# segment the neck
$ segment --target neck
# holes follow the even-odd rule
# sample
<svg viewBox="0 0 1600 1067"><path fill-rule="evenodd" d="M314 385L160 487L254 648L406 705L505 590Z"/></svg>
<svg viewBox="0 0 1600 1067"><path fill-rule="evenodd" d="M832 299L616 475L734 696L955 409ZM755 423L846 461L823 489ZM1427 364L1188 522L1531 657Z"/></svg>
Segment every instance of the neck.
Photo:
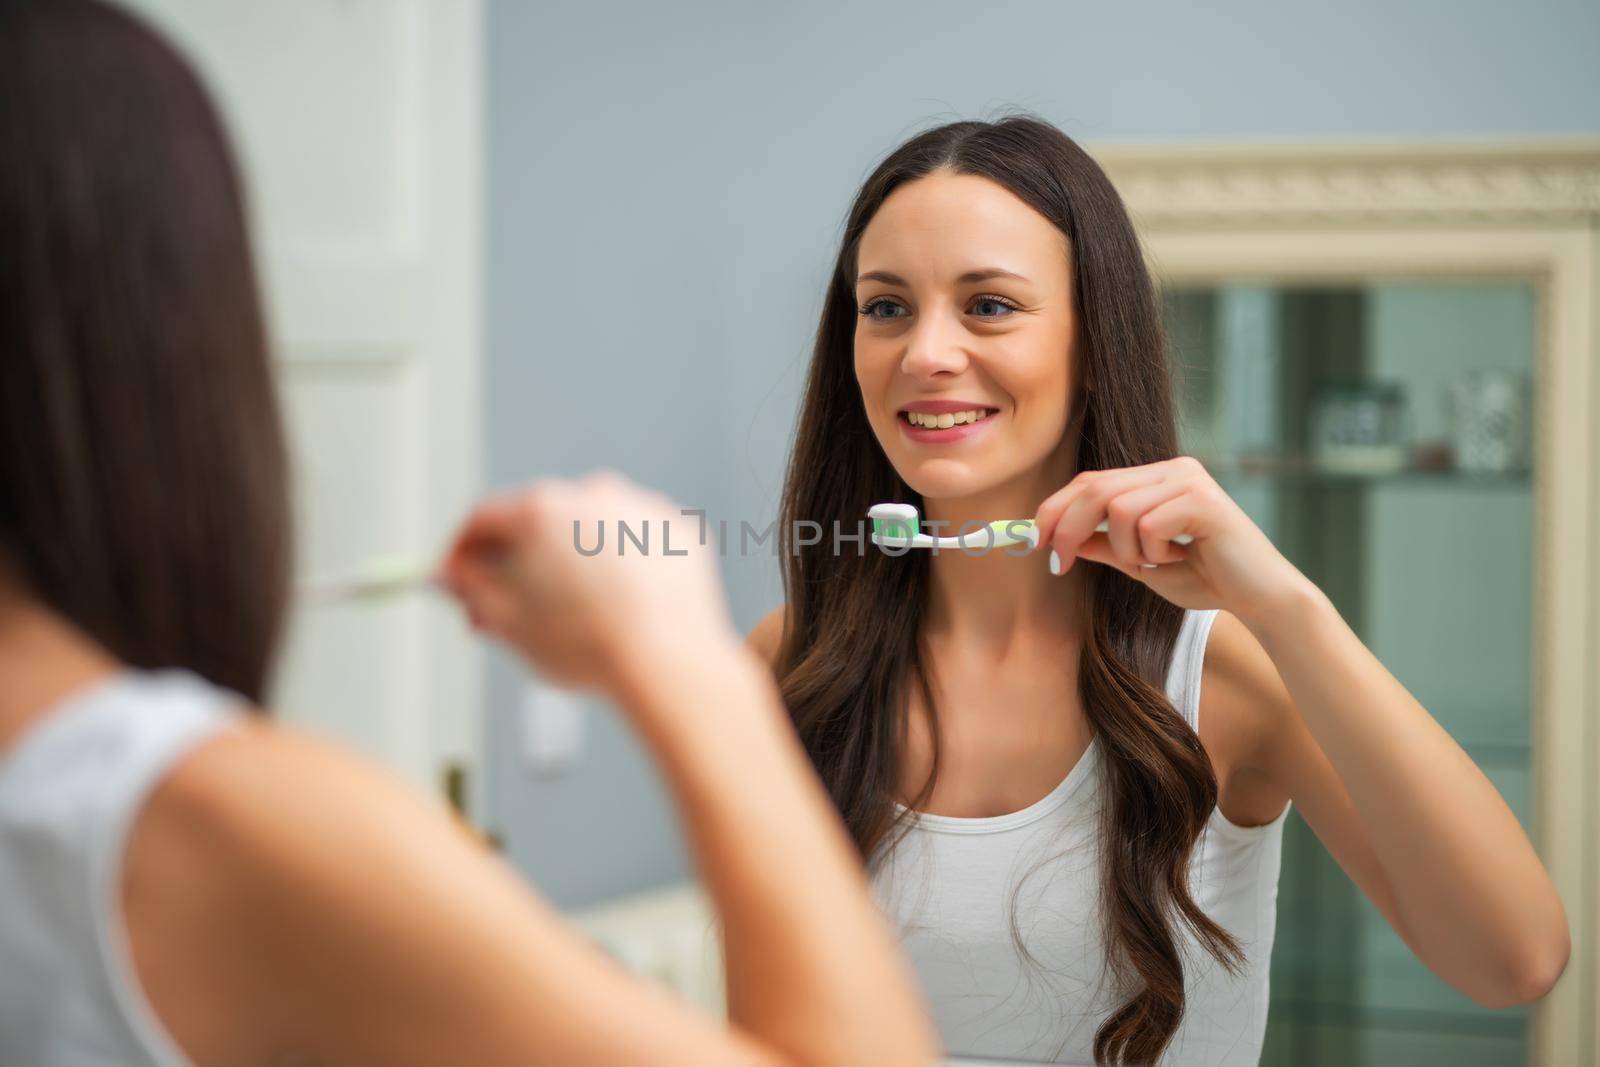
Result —
<svg viewBox="0 0 1600 1067"><path fill-rule="evenodd" d="M931 562L927 627L928 635L992 653L997 659L1036 640L1053 641L1077 632L1084 573L1080 565L1063 576L1051 576L1044 559L1047 549L1021 556L1009 556L1002 548L984 555L969 556L959 551L942 551Z"/></svg>
<svg viewBox="0 0 1600 1067"><path fill-rule="evenodd" d="M1077 632L1085 568L1076 566L1063 576L1052 575L1047 567L1048 545L1019 555L1022 545L970 554L959 549L937 551L931 560L927 633L934 638L954 640L965 647L983 649L1001 658L1014 647L1024 647L1036 640L1053 641ZM954 536L995 520L1034 518L1042 501L1072 480L1076 457L1063 451L1020 480L993 487L979 494L954 499L924 500L925 519L945 524L927 531L938 536Z"/></svg>
<svg viewBox="0 0 1600 1067"><path fill-rule="evenodd" d="M68 621L38 601L7 588L0 588L0 680L0 751L4 751L18 735L73 692L99 681L119 668L118 662Z"/></svg>

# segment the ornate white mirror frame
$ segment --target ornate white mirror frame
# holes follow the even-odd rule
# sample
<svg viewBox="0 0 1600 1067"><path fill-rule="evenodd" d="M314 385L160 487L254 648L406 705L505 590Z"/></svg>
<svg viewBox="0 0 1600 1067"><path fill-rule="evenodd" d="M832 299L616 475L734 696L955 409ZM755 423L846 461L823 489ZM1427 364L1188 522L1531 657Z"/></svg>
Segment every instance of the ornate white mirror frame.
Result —
<svg viewBox="0 0 1600 1067"><path fill-rule="evenodd" d="M1600 433L1600 170L1600 140L1554 142L1214 147L1107 144L1092 149L1118 186L1140 228L1153 266L1162 282L1389 279L1485 276L1526 279L1534 285L1540 309L1534 405L1535 598L1531 656L1534 686L1531 720L1534 837L1568 909L1573 953L1560 985L1533 1012L1530 1062L1541 1065L1593 1063L1600 1052L1600 995L1596 972L1600 949L1600 723Z"/></svg>

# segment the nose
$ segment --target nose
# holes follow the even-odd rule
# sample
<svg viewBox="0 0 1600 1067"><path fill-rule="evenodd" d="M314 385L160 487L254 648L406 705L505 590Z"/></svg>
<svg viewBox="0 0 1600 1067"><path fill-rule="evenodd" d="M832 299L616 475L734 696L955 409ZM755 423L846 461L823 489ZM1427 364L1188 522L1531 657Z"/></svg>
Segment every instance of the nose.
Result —
<svg viewBox="0 0 1600 1067"><path fill-rule="evenodd" d="M968 358L960 343L964 332L959 322L951 322L949 316L944 314L926 314L912 328L906 340L906 348L901 361L902 373L921 378L932 377L940 373L958 373L967 367Z"/></svg>

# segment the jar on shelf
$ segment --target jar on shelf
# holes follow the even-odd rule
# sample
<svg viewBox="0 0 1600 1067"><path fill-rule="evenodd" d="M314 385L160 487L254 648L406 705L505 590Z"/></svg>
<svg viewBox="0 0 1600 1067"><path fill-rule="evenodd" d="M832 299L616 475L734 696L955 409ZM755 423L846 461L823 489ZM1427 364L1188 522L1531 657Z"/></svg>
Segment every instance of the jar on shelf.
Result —
<svg viewBox="0 0 1600 1067"><path fill-rule="evenodd" d="M1318 468L1341 473L1368 474L1390 473L1404 469L1407 455L1406 392L1399 382L1374 381L1355 383L1330 383L1318 388L1312 412L1311 449L1313 461Z"/></svg>
<svg viewBox="0 0 1600 1067"><path fill-rule="evenodd" d="M1480 472L1504 472L1525 470L1530 464L1530 392L1528 376L1516 372L1479 370L1466 373L1449 385L1447 397L1455 462L1459 470Z"/></svg>

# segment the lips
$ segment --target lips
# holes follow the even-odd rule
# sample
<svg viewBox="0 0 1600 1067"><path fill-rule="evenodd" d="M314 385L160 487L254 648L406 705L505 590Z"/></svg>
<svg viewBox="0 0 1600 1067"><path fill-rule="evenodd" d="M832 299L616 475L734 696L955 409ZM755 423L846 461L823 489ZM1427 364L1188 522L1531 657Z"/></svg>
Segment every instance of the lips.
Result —
<svg viewBox="0 0 1600 1067"><path fill-rule="evenodd" d="M969 408L953 412L932 413L903 411L896 418L901 431L909 440L921 444L949 444L966 441L987 432L991 424L999 420L998 408ZM982 413L974 420L972 415Z"/></svg>
<svg viewBox="0 0 1600 1067"><path fill-rule="evenodd" d="M996 411L998 406L975 400L952 398L950 399L927 399L910 402L900 407L897 412L902 415L908 412L935 414L953 413L968 410Z"/></svg>

